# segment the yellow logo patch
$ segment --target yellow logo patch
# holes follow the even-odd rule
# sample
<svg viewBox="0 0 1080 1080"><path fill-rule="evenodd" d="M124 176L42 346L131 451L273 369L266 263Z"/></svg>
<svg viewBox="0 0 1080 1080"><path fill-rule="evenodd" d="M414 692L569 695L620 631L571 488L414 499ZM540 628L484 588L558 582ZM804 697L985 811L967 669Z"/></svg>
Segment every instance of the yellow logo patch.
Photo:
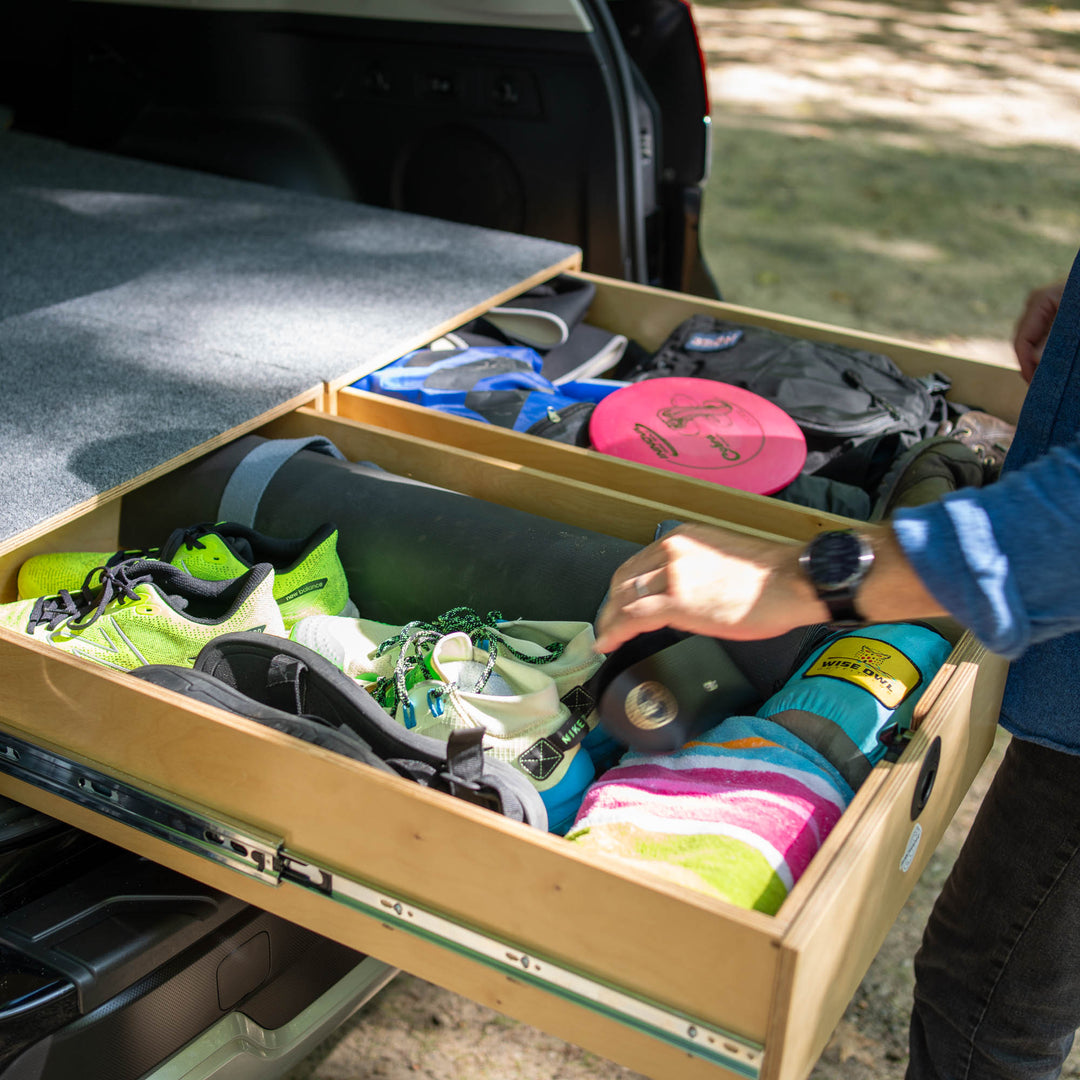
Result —
<svg viewBox="0 0 1080 1080"><path fill-rule="evenodd" d="M895 709L921 681L920 672L907 656L895 647L879 640L848 636L833 642L807 670L805 676L827 676L847 681L866 690L888 708Z"/></svg>

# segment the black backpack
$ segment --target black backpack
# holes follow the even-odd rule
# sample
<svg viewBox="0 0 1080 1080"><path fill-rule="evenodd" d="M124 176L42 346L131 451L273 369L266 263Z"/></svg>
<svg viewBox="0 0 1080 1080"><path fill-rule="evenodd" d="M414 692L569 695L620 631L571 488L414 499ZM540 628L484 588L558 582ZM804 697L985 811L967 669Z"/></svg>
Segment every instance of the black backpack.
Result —
<svg viewBox="0 0 1080 1080"><path fill-rule="evenodd" d="M701 377L741 387L773 402L793 418L807 438L808 456L804 473L814 473L839 456L868 441L886 437L897 453L934 434L949 412L944 397L950 382L938 374L922 380L905 375L888 356L835 344L796 338L765 328L727 322L705 315L696 315L680 324L654 356L623 375L632 382L661 377Z"/></svg>

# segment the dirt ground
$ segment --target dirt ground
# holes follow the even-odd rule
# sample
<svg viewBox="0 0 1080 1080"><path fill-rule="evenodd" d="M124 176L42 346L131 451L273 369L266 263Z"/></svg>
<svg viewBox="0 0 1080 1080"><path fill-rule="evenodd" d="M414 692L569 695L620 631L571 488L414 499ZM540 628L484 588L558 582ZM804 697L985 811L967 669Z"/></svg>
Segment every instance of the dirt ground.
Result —
<svg viewBox="0 0 1080 1080"><path fill-rule="evenodd" d="M709 70L715 150L702 232L707 259L727 300L780 312L932 343L948 351L1010 364L1012 325L1026 291L1065 273L1080 238L1080 4L912 0L901 5L858 0L808 0L804 3L698 3L694 7ZM439 1080L633 1080L636 1074L411 976L402 975L291 1074L287 1080L401 1080L419 1075ZM907 903L812 1074L812 1080L902 1080L913 958L927 914L954 859L1005 743L1000 740ZM1080 1078L1080 1052L1074 1052L1063 1075Z"/></svg>

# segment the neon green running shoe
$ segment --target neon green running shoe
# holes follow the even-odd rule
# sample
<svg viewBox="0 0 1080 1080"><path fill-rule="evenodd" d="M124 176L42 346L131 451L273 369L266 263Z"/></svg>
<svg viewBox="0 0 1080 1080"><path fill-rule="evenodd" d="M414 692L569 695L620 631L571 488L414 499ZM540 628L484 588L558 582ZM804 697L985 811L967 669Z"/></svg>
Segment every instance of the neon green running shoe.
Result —
<svg viewBox="0 0 1080 1080"><path fill-rule="evenodd" d="M236 523L207 523L174 530L161 548L115 552L47 553L31 557L21 566L18 577L18 597L25 599L76 591L93 571L136 558L153 559L168 563L195 577L209 582L239 578L257 563L268 562L274 567L274 592L287 628L301 618L316 615L357 615L356 609L349 599L345 573L337 553L338 531L327 523L304 539L273 539Z"/></svg>
<svg viewBox="0 0 1080 1080"><path fill-rule="evenodd" d="M267 563L258 564L236 579L215 582L199 580L165 562L135 559L91 573L82 589L74 593L63 589L55 595L0 605L0 626L30 635L61 650L123 672L151 663L192 666L201 648L219 635L242 631L263 631L287 637L278 603L273 596L274 569Z"/></svg>
<svg viewBox="0 0 1080 1080"><path fill-rule="evenodd" d="M484 728L483 749L489 757L509 763L531 781L546 806L550 831L563 833L570 825L596 769L582 744L589 731L590 705L572 693L601 659L591 651L591 626L587 637L579 634L587 624L549 623L556 633L544 633L541 624L501 622L493 612L486 621L467 608L457 608L429 624L417 621L401 627L360 619L313 616L293 626L290 637L325 657L369 688L376 700L408 730L446 741L454 729Z"/></svg>

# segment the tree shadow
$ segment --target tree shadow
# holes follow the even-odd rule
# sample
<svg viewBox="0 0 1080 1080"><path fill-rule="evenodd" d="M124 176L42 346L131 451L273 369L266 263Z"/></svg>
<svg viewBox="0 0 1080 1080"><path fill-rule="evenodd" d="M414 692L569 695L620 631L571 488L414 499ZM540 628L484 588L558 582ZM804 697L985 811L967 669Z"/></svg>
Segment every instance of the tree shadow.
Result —
<svg viewBox="0 0 1080 1080"><path fill-rule="evenodd" d="M702 230L705 256L728 301L883 333L922 338L1009 338L1022 298L1033 287L1064 274L1080 240L1080 174L1075 150L1047 146L987 147L955 138L931 141L918 126L879 122L815 122L808 130L757 124L742 116L718 123Z"/></svg>
<svg viewBox="0 0 1080 1080"><path fill-rule="evenodd" d="M783 49L783 40L834 50L836 59L857 52L863 61L876 58L883 78L888 79L893 64L919 64L952 71L958 87L971 79L998 80L1021 77L1038 83L1052 67L1080 68L1080 28L1066 12L1080 8L1080 3L1021 5L1012 9L989 3L950 3L933 0L899 4L863 3L859 0L798 0L792 3L725 2L721 0L697 0L698 11L719 10L732 17L741 34L738 56L704 38L706 62L714 67L753 59L756 50L781 70L798 69L802 63L798 49ZM855 79L835 64L829 76L839 86L851 84ZM754 16L769 11L769 23ZM1052 54L1053 64L1047 64L1047 54Z"/></svg>

